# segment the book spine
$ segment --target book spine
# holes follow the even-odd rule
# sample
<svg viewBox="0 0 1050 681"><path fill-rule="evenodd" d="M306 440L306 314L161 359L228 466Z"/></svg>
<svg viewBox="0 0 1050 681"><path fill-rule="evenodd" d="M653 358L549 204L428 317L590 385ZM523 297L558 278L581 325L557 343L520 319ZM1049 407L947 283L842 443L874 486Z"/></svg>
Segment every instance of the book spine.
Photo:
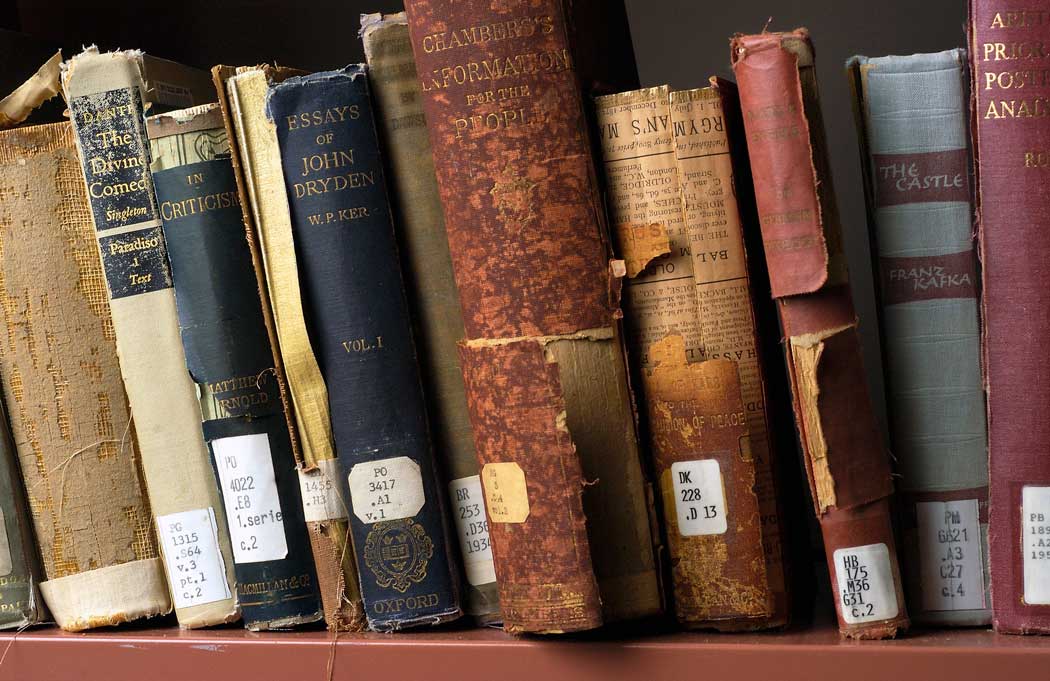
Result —
<svg viewBox="0 0 1050 681"><path fill-rule="evenodd" d="M1041 415L1050 400L1050 379L1045 375L1046 351L1043 341L1050 333L1050 319L1043 313L1050 304L1042 271L1050 257L1050 229L1045 188L1050 162L1050 122L1045 115L1050 84L1039 75L1045 73L1047 57L1044 47L1050 41L1049 4L1041 1L1026 4L1023 10L1000 0L970 0L970 16L974 146L979 254L983 279L982 320L982 350L987 401L989 453L989 553L993 626L1002 633L1050 633L1050 557L1042 538L1050 529L1050 462L1045 455L1050 442L1050 426Z"/></svg>
<svg viewBox="0 0 1050 681"><path fill-rule="evenodd" d="M265 100L271 79L279 80L302 73L286 68L255 67L239 69L217 65L212 73L229 139L238 141L229 147L241 204L246 239L250 252L277 376L284 378L288 389L284 397L296 425L290 428L293 450L298 462L302 500L328 629L335 631L357 631L366 626L353 551L351 547L342 472L335 456L328 405L328 393L319 369L305 323L291 223L275 129L265 112Z"/></svg>
<svg viewBox="0 0 1050 681"><path fill-rule="evenodd" d="M772 294L778 302L797 425L811 494L820 520L841 634L851 638L889 638L908 626L889 506L893 488L888 457L872 410L844 258L819 105L813 54L807 31L801 31L735 37L732 43L733 66L738 83Z"/></svg>
<svg viewBox="0 0 1050 681"><path fill-rule="evenodd" d="M348 483L351 532L369 626L382 631L452 620L460 616L458 585L428 431L419 369L416 358L371 106L365 66L360 65L337 71L292 78L271 87L266 108L276 127L297 250L307 323L317 344L319 366L328 386L337 453Z"/></svg>
<svg viewBox="0 0 1050 681"><path fill-rule="evenodd" d="M0 272L0 308L8 339L0 347L0 378L11 418L14 440L47 580L41 587L57 622L65 629L78 630L167 613L172 608L151 527L151 514L136 462L138 454L113 338L113 327L72 128L66 123L0 132L0 176L5 186L23 188L0 201L0 218L8 227L0 238L4 256ZM125 583L100 576L114 566L142 586L131 591ZM4 509L10 548L19 522L14 506ZM56 338L75 338L77 343L57 343ZM94 589L90 598L80 597L88 588Z"/></svg>
<svg viewBox="0 0 1050 681"><path fill-rule="evenodd" d="M642 368L641 386L648 417L652 454L664 501L663 510L672 569L676 613L680 622L691 627L739 628L773 616L773 600L762 551L762 532L752 457L737 365L730 359L711 359L705 354L690 245L683 207L682 182L676 163L676 127L672 118L669 88L662 86L597 98L597 121L602 141L614 236L627 269L624 290L625 309L632 348ZM728 419L715 418L716 413L731 415Z"/></svg>
<svg viewBox="0 0 1050 681"><path fill-rule="evenodd" d="M0 494L0 629L23 629L49 620L48 613L40 594L40 585L43 574L32 531L31 516L19 471L17 452L12 442L7 413L0 407ZM160 578L159 582L162 601L167 599L166 586Z"/></svg>
<svg viewBox="0 0 1050 681"><path fill-rule="evenodd" d="M562 632L593 628L603 622L657 614L662 608L650 522L652 498L643 475L617 317L620 262L612 264L573 48L573 29L561 0L535 1L524 14L519 8L480 1L411 0L406 7L465 328L460 354L485 497L505 628L513 632ZM483 65L528 63L527 68L502 71L498 82L468 83L459 75L485 71ZM463 42L462 35L488 26L497 40ZM605 34L598 21L588 28ZM582 490L583 479L599 481ZM534 547L545 547L540 560Z"/></svg>
<svg viewBox="0 0 1050 681"><path fill-rule="evenodd" d="M405 14L387 15L362 15L362 38L376 105L377 119L385 146L408 299L417 328L417 346L427 395L432 437L447 480L451 510L457 532L466 585L465 611L483 623L499 622L499 600L477 460L456 344L464 338L464 324L454 277L414 59Z"/></svg>
<svg viewBox="0 0 1050 681"><path fill-rule="evenodd" d="M182 339L190 375L198 386L204 437L210 449L228 519L235 566L237 596L245 625L252 630L279 629L316 621L324 617L308 540L290 431L282 400L283 378L277 374L263 318L255 274L244 233L238 194L229 154L229 144L217 103L148 118L153 176L173 280Z"/></svg>
<svg viewBox="0 0 1050 681"><path fill-rule="evenodd" d="M738 366L759 512L767 587L774 604L768 617L741 623L752 628L782 626L788 622L789 602L784 551L783 506L778 488L777 466L781 450L793 450L793 439L785 446L783 438L771 437L771 418L790 415L785 402L775 403L769 391L779 389L777 375L767 376L764 370L771 360L763 351L763 334L777 340L775 311L762 309L758 303L764 293L763 276L753 277L754 263L763 257L759 246L749 259L744 228L758 229L739 102L735 85L715 78L709 88L671 93L671 116L675 133L675 157L683 203L684 225L688 234L703 359L728 358ZM772 356L779 363L779 348Z"/></svg>
<svg viewBox="0 0 1050 681"><path fill-rule="evenodd" d="M193 628L238 620L239 612L229 585L234 581L231 548L220 497L200 427L200 410L195 387L187 372L161 224L149 167L149 149L145 128L141 56L136 53L100 53L90 48L66 64L63 83L74 129L110 301L117 351L130 409L134 413L142 466L156 522L167 577L180 625Z"/></svg>
<svg viewBox="0 0 1050 681"><path fill-rule="evenodd" d="M855 98L870 227L880 295L880 311L890 431L903 505L902 545L909 609L917 622L976 626L990 622L987 594L987 435L980 358L977 269L972 226L966 52L958 49L934 54L876 58L854 57L848 65Z"/></svg>

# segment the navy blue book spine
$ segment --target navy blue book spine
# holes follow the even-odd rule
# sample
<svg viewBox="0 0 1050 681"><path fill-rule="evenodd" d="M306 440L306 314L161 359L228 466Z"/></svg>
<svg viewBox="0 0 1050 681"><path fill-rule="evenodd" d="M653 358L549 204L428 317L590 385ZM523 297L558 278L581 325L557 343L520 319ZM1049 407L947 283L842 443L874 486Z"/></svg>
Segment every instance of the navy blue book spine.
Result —
<svg viewBox="0 0 1050 681"><path fill-rule="evenodd" d="M370 628L385 631L455 619L461 615L457 581L427 423L421 383L364 65L353 65L342 70L289 79L271 88L267 110L276 127L290 207L307 327L328 389L337 455L349 489L351 534Z"/></svg>
<svg viewBox="0 0 1050 681"><path fill-rule="evenodd" d="M225 506L234 556L237 596L246 627L255 630L285 628L324 618L303 508L291 438L244 227L235 179L223 128L207 128L191 139L192 147L207 160L185 161L187 140L164 147L180 158L159 171L155 163L153 174L175 292L180 331L189 371L201 394L203 436L208 445Z"/></svg>

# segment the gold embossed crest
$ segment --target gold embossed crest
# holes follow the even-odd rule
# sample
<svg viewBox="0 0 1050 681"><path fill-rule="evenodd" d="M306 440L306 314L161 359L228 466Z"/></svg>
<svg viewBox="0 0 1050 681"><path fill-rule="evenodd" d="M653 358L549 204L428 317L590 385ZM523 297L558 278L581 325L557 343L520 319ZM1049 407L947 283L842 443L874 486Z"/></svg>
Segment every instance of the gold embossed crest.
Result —
<svg viewBox="0 0 1050 681"><path fill-rule="evenodd" d="M428 563L433 554L433 543L422 526L409 519L376 523L371 529L365 543L364 552L366 565L375 575L377 584L383 588L393 588L402 594L414 583L419 583L426 577Z"/></svg>
<svg viewBox="0 0 1050 681"><path fill-rule="evenodd" d="M517 223L523 226L536 217L533 205L535 190L537 185L529 179L518 174L513 166L508 165L498 176L490 192L501 219L507 222Z"/></svg>

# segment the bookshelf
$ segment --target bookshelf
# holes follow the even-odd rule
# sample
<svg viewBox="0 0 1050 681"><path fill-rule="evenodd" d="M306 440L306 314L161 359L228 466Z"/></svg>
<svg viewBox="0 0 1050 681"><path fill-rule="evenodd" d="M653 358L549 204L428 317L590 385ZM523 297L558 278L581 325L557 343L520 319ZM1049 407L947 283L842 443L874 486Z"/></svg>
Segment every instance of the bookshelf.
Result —
<svg viewBox="0 0 1050 681"><path fill-rule="evenodd" d="M339 635L337 642L327 631L254 633L241 630L115 629L87 634L69 634L50 628L0 636L0 681L67 681L90 678L111 681L228 681L232 679L327 681L382 679L441 681L488 678L509 681L600 679L604 681L678 681L685 678L703 678L715 681L811 681L836 678L864 681L895 679L951 679L955 681L986 681L1008 673L1010 678L1045 678L1050 659L1050 638L1000 636L984 630L918 631L899 640L882 642L842 642L831 623L806 630L767 634L733 634L670 633L639 637L563 640L516 639L496 630L459 630L388 635L378 634Z"/></svg>

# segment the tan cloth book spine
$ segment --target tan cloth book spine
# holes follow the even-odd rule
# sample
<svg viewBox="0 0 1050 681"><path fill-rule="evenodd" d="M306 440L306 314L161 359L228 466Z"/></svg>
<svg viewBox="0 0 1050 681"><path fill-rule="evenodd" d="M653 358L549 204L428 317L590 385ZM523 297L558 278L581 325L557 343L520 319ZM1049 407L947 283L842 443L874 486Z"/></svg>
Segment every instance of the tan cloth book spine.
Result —
<svg viewBox="0 0 1050 681"><path fill-rule="evenodd" d="M150 510L138 470L136 438L121 379L108 301L72 129L67 122L0 132L0 179L6 188L16 189L0 200L0 220L7 226L0 234L0 306L7 335L0 347L0 376L47 581L40 586L56 620L66 630L80 630L168 613L171 607L163 570L153 535Z"/></svg>
<svg viewBox="0 0 1050 681"><path fill-rule="evenodd" d="M406 18L402 13L384 17L378 14L362 15L362 36L376 108L376 117L382 134L390 171L388 177L407 291L417 329L416 344L428 399L431 435L447 479L450 507L458 537L466 584L466 612L484 623L500 620L498 594L477 461L457 347L465 332L441 205Z"/></svg>
<svg viewBox="0 0 1050 681"><path fill-rule="evenodd" d="M276 366L284 374L297 434L296 446L302 461L300 472L304 507L328 628L337 631L363 630L365 622L353 550L349 538L346 479L337 461L331 427L327 391L307 331L302 305L290 214L276 132L265 111L265 98L271 83L302 72L281 68L216 66L212 71L228 131L246 228L273 348L279 349Z"/></svg>
<svg viewBox="0 0 1050 681"><path fill-rule="evenodd" d="M149 169L144 116L145 102L194 104L209 96L209 84L198 73L171 63L148 59L138 52L101 53L91 47L64 65L63 88L71 113L109 296L118 357L139 443L143 471L157 523L159 541L179 624L187 629L234 621L241 616L232 592L233 561L221 498L200 428L201 414L195 386L187 373L164 242Z"/></svg>

